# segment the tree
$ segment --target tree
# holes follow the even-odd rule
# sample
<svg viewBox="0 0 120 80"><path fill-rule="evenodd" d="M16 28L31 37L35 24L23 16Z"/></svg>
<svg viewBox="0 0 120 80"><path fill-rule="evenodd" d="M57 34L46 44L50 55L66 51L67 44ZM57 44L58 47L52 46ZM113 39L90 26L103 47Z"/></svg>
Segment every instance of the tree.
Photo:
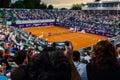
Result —
<svg viewBox="0 0 120 80"><path fill-rule="evenodd" d="M40 6L41 0L23 0L25 7L25 8L34 9L32 8L38 9Z"/></svg>
<svg viewBox="0 0 120 80"><path fill-rule="evenodd" d="M53 9L54 8L53 5L49 4L51 5L48 5L47 9Z"/></svg>
<svg viewBox="0 0 120 80"><path fill-rule="evenodd" d="M17 1L13 4L11 4L11 8L25 8L24 2L20 0L18 1Z"/></svg>
<svg viewBox="0 0 120 80"><path fill-rule="evenodd" d="M30 9L34 8L33 1L34 0L23 0L25 8Z"/></svg>
<svg viewBox="0 0 120 80"><path fill-rule="evenodd" d="M71 10L81 10L82 9L80 4L73 4L71 8Z"/></svg>
<svg viewBox="0 0 120 80"><path fill-rule="evenodd" d="M101 0L95 0L95 2L99 1Z"/></svg>
<svg viewBox="0 0 120 80"><path fill-rule="evenodd" d="M9 8L10 6L11 0L0 0L0 8Z"/></svg>
<svg viewBox="0 0 120 80"><path fill-rule="evenodd" d="M62 8L59 10L69 10L66 8Z"/></svg>
<svg viewBox="0 0 120 80"><path fill-rule="evenodd" d="M36 9L38 9L40 5L41 1L42 0L33 0L33 4Z"/></svg>
<svg viewBox="0 0 120 80"><path fill-rule="evenodd" d="M39 8L42 9L47 9L47 5L45 3L41 3L43 4L40 4Z"/></svg>
<svg viewBox="0 0 120 80"><path fill-rule="evenodd" d="M54 8L54 10L59 10L59 8Z"/></svg>

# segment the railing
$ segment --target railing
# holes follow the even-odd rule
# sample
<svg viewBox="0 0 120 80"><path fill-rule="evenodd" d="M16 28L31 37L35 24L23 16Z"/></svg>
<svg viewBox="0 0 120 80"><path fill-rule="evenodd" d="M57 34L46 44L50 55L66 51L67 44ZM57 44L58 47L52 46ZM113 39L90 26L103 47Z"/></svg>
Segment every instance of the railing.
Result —
<svg viewBox="0 0 120 80"><path fill-rule="evenodd" d="M82 7L82 10L120 10L120 7Z"/></svg>

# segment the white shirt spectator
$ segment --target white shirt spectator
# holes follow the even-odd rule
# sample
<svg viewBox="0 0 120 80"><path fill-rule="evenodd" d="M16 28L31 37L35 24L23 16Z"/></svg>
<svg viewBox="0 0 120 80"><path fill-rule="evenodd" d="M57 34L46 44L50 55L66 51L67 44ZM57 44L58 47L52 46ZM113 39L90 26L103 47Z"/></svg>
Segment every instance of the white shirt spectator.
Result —
<svg viewBox="0 0 120 80"><path fill-rule="evenodd" d="M81 78L81 80L89 80L87 78L86 65L86 64L78 61L76 62L74 62L76 68Z"/></svg>
<svg viewBox="0 0 120 80"><path fill-rule="evenodd" d="M84 60L85 60L89 63L90 63L91 57L88 55L87 54L84 58Z"/></svg>

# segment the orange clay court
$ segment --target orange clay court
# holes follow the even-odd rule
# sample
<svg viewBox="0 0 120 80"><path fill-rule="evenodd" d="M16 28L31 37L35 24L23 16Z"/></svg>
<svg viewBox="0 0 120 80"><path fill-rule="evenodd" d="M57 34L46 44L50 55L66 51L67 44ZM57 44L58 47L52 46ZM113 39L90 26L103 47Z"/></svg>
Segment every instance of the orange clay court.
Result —
<svg viewBox="0 0 120 80"><path fill-rule="evenodd" d="M103 40L107 39L107 37L93 34L87 33L75 32L71 32L69 29L61 27L55 26L48 26L44 27L40 27L30 28L25 28L23 29L27 32L30 32L35 35L38 36L40 36L42 33L42 31L44 36L43 37L44 41L46 39L48 39L49 42L58 42L67 41L65 40L69 41L68 40L72 42L74 47L74 50L78 50L85 47L95 44L97 42L99 41L97 40ZM48 33L51 33L51 36L48 36Z"/></svg>

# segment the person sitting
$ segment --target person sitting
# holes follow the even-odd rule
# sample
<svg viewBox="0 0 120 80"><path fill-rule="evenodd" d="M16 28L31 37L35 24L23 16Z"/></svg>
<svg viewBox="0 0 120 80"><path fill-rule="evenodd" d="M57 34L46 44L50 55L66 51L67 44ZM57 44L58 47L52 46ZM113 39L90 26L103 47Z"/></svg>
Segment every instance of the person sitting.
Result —
<svg viewBox="0 0 120 80"><path fill-rule="evenodd" d="M92 57L91 62L87 64L87 74L88 80L119 80L120 78L119 76L120 72L120 65L117 59L118 54L117 53L116 48L110 41L106 40L102 40L100 41L95 45L93 47L93 51L94 53Z"/></svg>

